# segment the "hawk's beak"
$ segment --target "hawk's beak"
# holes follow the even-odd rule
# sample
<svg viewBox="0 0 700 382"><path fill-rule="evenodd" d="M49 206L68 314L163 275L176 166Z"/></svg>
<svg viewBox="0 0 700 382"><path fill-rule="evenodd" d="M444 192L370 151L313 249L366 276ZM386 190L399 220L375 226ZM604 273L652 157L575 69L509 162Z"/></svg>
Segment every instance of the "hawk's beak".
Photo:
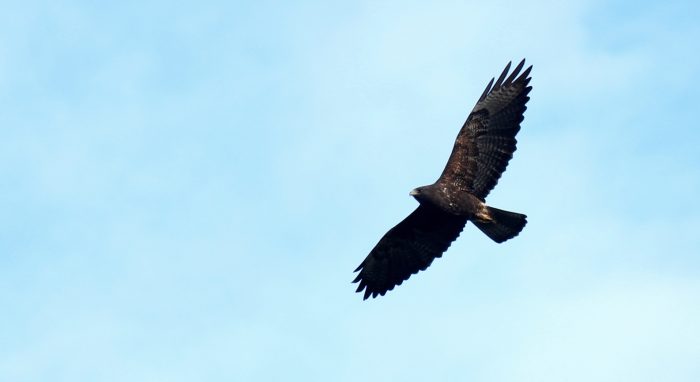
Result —
<svg viewBox="0 0 700 382"><path fill-rule="evenodd" d="M415 196L419 194L419 191L416 189L412 190L409 194L411 196Z"/></svg>

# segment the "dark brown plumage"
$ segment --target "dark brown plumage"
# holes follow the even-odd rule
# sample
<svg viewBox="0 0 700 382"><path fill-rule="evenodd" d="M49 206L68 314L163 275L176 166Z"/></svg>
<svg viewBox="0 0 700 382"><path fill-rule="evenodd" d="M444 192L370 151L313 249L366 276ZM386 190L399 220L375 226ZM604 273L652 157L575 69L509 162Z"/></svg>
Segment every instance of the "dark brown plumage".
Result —
<svg viewBox="0 0 700 382"><path fill-rule="evenodd" d="M420 203L417 209L401 222L387 232L355 271L359 273L353 282L360 283L356 292L364 292L364 299L384 294L416 273L427 268L435 258L440 257L460 234L467 221L471 221L483 232L493 240L500 243L518 235L526 223L526 215L501 210L485 205L485 198L497 183L516 149L516 135L519 130L528 99L531 66L520 74L525 62L523 59L509 76L510 62L497 80L491 79L457 136L452 152L440 177L434 184L416 188L411 193Z"/></svg>

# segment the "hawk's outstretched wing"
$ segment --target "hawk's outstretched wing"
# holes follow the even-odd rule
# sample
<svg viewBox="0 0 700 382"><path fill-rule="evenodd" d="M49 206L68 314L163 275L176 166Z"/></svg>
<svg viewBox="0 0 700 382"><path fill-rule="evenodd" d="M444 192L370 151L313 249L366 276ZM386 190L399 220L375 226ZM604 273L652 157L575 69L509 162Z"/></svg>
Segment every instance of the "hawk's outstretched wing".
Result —
<svg viewBox="0 0 700 382"><path fill-rule="evenodd" d="M401 222L386 233L366 258L355 271L360 273L353 282L360 282L356 292L364 291L364 299L384 294L407 279L413 274L426 269L436 257L440 257L460 234L466 222L466 218L449 214L429 205L421 205Z"/></svg>
<svg viewBox="0 0 700 382"><path fill-rule="evenodd" d="M506 79L511 64L509 63L494 84L493 78L489 83L459 133L446 166L438 181L447 185L472 194L483 200L497 183L516 149L516 135L520 127L531 87L529 86L531 66L518 76L525 63L523 59Z"/></svg>

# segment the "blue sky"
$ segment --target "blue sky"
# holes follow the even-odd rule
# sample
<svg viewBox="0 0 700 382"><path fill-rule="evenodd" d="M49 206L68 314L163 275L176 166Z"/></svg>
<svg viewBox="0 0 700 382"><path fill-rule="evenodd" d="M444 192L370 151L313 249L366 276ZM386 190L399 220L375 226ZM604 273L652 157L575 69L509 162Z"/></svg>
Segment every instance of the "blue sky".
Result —
<svg viewBox="0 0 700 382"><path fill-rule="evenodd" d="M347 381L351 380L558 381L697 381L700 377L700 250L700 158L698 134L700 9L696 2L558 1L501 2L199 2L35 2L4 2L0 16L0 283L0 381ZM514 159L488 201L493 206L528 214L529 224L518 238L498 246L470 225L442 259L381 299L364 302L351 285L352 271L386 231L414 209L416 203L407 193L415 186L432 183L441 171L459 127L486 84L509 61L524 58L534 65L531 98Z"/></svg>

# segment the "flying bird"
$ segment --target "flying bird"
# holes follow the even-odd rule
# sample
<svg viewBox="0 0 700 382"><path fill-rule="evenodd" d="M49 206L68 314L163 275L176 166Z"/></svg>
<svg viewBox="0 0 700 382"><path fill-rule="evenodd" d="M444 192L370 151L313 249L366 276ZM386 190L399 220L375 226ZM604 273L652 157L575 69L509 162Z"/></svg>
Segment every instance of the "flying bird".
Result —
<svg viewBox="0 0 700 382"><path fill-rule="evenodd" d="M385 234L355 271L359 273L352 283L359 283L357 292L364 292L364 298L382 296L414 274L427 268L435 258L441 257L469 221L495 242L501 243L518 235L527 223L526 215L494 208L487 205L484 200L497 183L516 149L516 135L519 131L528 100L531 66L520 73L525 63L524 58L509 75L510 61L497 80L491 79L459 132L449 159L439 179L433 184L415 188L410 193L420 204L411 214Z"/></svg>

